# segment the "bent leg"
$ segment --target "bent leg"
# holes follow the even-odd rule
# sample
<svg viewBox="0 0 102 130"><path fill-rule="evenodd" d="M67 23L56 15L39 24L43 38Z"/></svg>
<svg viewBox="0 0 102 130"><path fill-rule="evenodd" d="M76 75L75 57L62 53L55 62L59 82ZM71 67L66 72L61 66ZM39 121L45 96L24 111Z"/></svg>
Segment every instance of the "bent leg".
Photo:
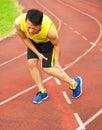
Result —
<svg viewBox="0 0 102 130"><path fill-rule="evenodd" d="M72 86L76 86L77 84L74 79L73 79L65 73L65 71L56 67L51 67L49 68L43 68L44 72L46 72L46 73L55 77L61 80L66 82L67 83Z"/></svg>

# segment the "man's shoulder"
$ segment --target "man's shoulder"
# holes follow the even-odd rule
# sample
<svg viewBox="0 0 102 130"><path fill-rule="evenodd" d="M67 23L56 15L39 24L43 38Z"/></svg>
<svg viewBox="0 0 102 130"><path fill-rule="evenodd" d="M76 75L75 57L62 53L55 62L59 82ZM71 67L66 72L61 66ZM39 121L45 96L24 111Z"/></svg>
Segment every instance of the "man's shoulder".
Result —
<svg viewBox="0 0 102 130"><path fill-rule="evenodd" d="M51 18L45 14L43 16L43 22L48 22L46 23L52 22Z"/></svg>
<svg viewBox="0 0 102 130"><path fill-rule="evenodd" d="M22 19L25 19L26 15L27 14L23 14L19 16L15 19L15 24L19 24Z"/></svg>

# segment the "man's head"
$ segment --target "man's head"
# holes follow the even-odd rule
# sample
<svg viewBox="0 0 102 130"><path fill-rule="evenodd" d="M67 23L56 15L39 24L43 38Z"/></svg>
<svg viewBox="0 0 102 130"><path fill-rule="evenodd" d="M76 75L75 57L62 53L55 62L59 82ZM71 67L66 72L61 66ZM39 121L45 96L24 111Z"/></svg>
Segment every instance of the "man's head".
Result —
<svg viewBox="0 0 102 130"><path fill-rule="evenodd" d="M36 9L32 9L28 10L26 17L26 20L29 20L32 24L37 25L41 25L43 16L43 12L40 11Z"/></svg>
<svg viewBox="0 0 102 130"><path fill-rule="evenodd" d="M36 9L31 9L29 10L28 11L26 17L26 26L28 31L30 35L33 35L39 33L40 29L41 31L41 27L43 16L43 12L40 11Z"/></svg>

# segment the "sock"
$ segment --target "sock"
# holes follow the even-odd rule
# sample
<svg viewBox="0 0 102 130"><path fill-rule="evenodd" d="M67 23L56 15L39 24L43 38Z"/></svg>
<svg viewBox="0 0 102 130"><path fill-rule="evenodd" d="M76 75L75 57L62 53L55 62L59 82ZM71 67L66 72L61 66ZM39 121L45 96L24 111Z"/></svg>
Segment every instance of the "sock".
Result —
<svg viewBox="0 0 102 130"><path fill-rule="evenodd" d="M77 86L78 85L74 86L70 86L70 89L75 90ZM77 83L77 82L76 81L76 83Z"/></svg>
<svg viewBox="0 0 102 130"><path fill-rule="evenodd" d="M44 93L47 92L46 89L44 89L40 92Z"/></svg>

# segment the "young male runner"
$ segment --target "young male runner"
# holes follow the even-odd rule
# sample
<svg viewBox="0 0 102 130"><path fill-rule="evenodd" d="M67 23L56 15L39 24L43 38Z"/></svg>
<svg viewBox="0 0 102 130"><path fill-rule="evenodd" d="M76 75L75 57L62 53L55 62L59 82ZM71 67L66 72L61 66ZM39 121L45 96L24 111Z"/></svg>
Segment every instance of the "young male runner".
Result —
<svg viewBox="0 0 102 130"><path fill-rule="evenodd" d="M28 63L31 75L33 79L37 85L38 89L38 93L37 94L33 99L33 103L39 103L48 98L48 93L43 84L42 81L41 73L40 72L37 65L39 60L40 60L42 64L42 68L44 72L57 78L64 81L70 85L70 87L69 87L72 91L72 97L75 98L79 97L81 95L82 91L82 81L81 77L77 77L73 79L66 74L62 69L60 65L60 44L57 31L55 26L51 19L41 11L36 9L29 9L27 13L23 14L16 19L15 22L15 26L17 30L18 35L19 35L27 47L27 51Z"/></svg>

